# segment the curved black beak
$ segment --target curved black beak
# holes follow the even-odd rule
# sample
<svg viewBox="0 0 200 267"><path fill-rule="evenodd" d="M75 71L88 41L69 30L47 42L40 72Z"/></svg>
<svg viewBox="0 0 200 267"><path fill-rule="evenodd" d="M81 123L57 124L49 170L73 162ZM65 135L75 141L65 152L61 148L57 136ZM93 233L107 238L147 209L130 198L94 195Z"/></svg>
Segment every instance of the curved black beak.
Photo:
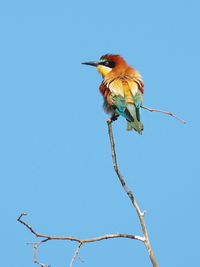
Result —
<svg viewBox="0 0 200 267"><path fill-rule="evenodd" d="M89 62L83 62L82 64L94 66L96 66L94 67L98 66L99 62L97 61L91 61Z"/></svg>

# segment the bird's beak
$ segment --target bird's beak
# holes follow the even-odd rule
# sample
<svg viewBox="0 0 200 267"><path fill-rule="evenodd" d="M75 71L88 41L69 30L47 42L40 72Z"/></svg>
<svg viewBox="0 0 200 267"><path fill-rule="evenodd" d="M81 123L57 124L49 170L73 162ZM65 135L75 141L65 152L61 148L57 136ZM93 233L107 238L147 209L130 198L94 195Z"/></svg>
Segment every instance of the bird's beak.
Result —
<svg viewBox="0 0 200 267"><path fill-rule="evenodd" d="M89 62L84 62L81 64L89 65L97 67L99 63L98 61L91 61Z"/></svg>

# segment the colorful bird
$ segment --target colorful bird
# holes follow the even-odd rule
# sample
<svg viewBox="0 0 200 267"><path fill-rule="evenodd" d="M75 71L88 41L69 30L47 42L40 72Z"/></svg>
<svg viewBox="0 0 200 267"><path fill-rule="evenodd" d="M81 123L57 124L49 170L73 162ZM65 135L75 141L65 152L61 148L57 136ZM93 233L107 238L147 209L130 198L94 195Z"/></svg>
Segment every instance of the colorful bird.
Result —
<svg viewBox="0 0 200 267"><path fill-rule="evenodd" d="M106 113L108 113L112 115L111 119L114 120L120 115L124 117L127 121L127 130L134 130L141 134L144 127L140 120L140 108L143 100L142 95L144 92L143 86L144 87L141 76L138 71L128 65L124 59L119 55L106 54L101 57L99 61L87 62L81 63L97 67L98 72L102 75L103 80L99 88L100 91L103 96L104 100L103 106Z"/></svg>

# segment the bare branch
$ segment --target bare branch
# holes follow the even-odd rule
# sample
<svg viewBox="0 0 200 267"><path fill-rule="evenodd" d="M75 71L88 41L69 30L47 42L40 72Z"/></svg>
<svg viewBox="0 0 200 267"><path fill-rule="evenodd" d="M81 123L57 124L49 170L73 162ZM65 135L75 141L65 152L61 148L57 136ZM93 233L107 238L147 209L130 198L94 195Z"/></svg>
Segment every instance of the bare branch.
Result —
<svg viewBox="0 0 200 267"><path fill-rule="evenodd" d="M21 217L28 214L22 213L17 220L30 230L36 237L41 237L46 238L44 242L48 241L49 240L68 240L73 241L84 244L85 243L89 243L103 240L107 239L116 238L124 238L135 239L143 242L144 240L144 238L140 236L135 235L123 234L118 233L114 234L110 234L97 237L88 239L80 239L75 237L65 236L52 236L40 234L35 231L29 224L24 221L22 221ZM32 243L29 244L39 244L34 242Z"/></svg>
<svg viewBox="0 0 200 267"><path fill-rule="evenodd" d="M152 111L163 113L171 116L183 123L185 124L188 122L178 117L171 112L161 110L149 108L150 107L141 106L141 108L145 109L151 112L154 112Z"/></svg>
<svg viewBox="0 0 200 267"><path fill-rule="evenodd" d="M103 240L118 238L125 238L138 240L142 242L145 242L145 238L140 236L135 235L123 234L118 233L114 234L110 234L97 237L88 239L80 239L75 237L65 236L52 236L40 234L33 229L28 223L22 220L22 217L28 214L26 213L22 213L18 218L17 220L33 233L36 237L39 237L46 238L39 242L35 242L27 243L34 245L34 262L38 264L42 267L50 267L42 263L37 260L37 250L38 248L41 244L50 240L68 240L76 242L80 243L79 244L75 252L71 261L70 266L71 267L75 259L78 254L80 248L83 244L88 243L95 242Z"/></svg>
<svg viewBox="0 0 200 267"><path fill-rule="evenodd" d="M115 150L115 146L112 128L112 122L117 120L118 116L113 116L107 120L108 130L110 140L112 156L113 166L123 188L127 194L131 201L135 209L141 224L142 231L144 236L131 235L127 234L122 234L118 233L114 234L110 234L97 237L88 239L80 239L76 237L66 236L52 236L41 234L37 232L26 222L22 220L22 216L28 215L25 212L21 214L17 220L33 233L36 237L45 238L39 242L33 242L29 244L34 245L34 262L38 264L42 267L50 267L42 263L37 260L37 249L41 244L50 240L68 240L78 242L77 248L72 258L70 263L70 267L72 267L73 263L77 256L79 257L79 251L81 246L85 243L95 242L108 239L119 238L124 238L135 239L140 241L144 243L147 249L149 257L154 267L158 267L150 242L144 218L146 211L141 211L136 201L132 192L126 184L124 179L119 170L117 162L117 158ZM174 115L173 113L165 111L153 109L143 106L141 106L142 108L150 111L154 111L164 113L169 115L177 119L183 123L187 122L183 120Z"/></svg>
<svg viewBox="0 0 200 267"><path fill-rule="evenodd" d="M155 258L150 242L148 235L147 229L145 223L144 216L145 212L141 212L141 211L133 195L133 194L126 184L123 177L120 172L118 167L116 154L115 150L115 146L112 128L112 118L107 120L108 130L110 140L112 156L113 164L114 169L119 179L122 186L129 197L136 211L139 218L143 234L144 234L144 243L146 247L151 261L154 267L158 267L158 265Z"/></svg>

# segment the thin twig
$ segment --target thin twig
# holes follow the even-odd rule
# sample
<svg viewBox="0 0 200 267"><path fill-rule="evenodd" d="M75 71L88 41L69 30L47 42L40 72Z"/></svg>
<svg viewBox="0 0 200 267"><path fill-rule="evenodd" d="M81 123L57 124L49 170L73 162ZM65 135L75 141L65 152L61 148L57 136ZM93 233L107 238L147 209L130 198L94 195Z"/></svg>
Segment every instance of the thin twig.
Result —
<svg viewBox="0 0 200 267"><path fill-rule="evenodd" d="M145 109L151 112L154 112L152 111L163 113L171 116L183 123L185 124L188 122L178 117L171 112L161 110L149 108L150 107L141 106L141 108Z"/></svg>
<svg viewBox="0 0 200 267"><path fill-rule="evenodd" d="M74 261L79 252L80 248L82 245L82 243L78 243L80 244L78 245L76 250L74 254L70 263L70 267L72 267Z"/></svg>
<svg viewBox="0 0 200 267"><path fill-rule="evenodd" d="M79 253L78 251L78 255L77 255L80 261L83 262L84 262L84 259L81 258L79 254Z"/></svg>
<svg viewBox="0 0 200 267"><path fill-rule="evenodd" d="M123 177L120 172L118 167L116 154L115 150L115 146L112 128L112 119L108 119L107 121L109 137L110 139L111 148L113 165L115 171L119 179L122 186L129 197L136 211L139 218L143 234L144 234L144 241L143 241L146 247L151 261L154 267L158 267L158 265L155 258L150 242L147 230L145 223L144 216L145 212L141 212L141 211L135 199L133 194L126 184Z"/></svg>
<svg viewBox="0 0 200 267"><path fill-rule="evenodd" d="M24 212L25 213L21 213L17 220L22 224L28 229L37 237L46 238L39 242L32 242L27 244L33 244L34 246L34 262L38 264L40 264L41 267L49 267L44 264L40 263L37 259L36 255L38 247L43 243L48 241L51 240L68 240L80 243L76 250L71 262L72 262L73 265L73 262L78 254L80 248L83 244L88 243L95 242L103 240L118 238L123 238L134 239L143 242L145 241L143 237L135 235L123 234L118 233L114 234L110 234L97 237L88 239L80 239L75 237L65 236L52 236L41 234L40 234L33 229L28 223L22 220L22 217L28 214Z"/></svg>
<svg viewBox="0 0 200 267"><path fill-rule="evenodd" d="M42 263L37 260L37 250L39 246L43 243L48 241L50 239L46 238L48 239L45 239L39 242L33 247L34 255L34 263L35 263L41 266L42 267L50 267L50 265L46 265Z"/></svg>

